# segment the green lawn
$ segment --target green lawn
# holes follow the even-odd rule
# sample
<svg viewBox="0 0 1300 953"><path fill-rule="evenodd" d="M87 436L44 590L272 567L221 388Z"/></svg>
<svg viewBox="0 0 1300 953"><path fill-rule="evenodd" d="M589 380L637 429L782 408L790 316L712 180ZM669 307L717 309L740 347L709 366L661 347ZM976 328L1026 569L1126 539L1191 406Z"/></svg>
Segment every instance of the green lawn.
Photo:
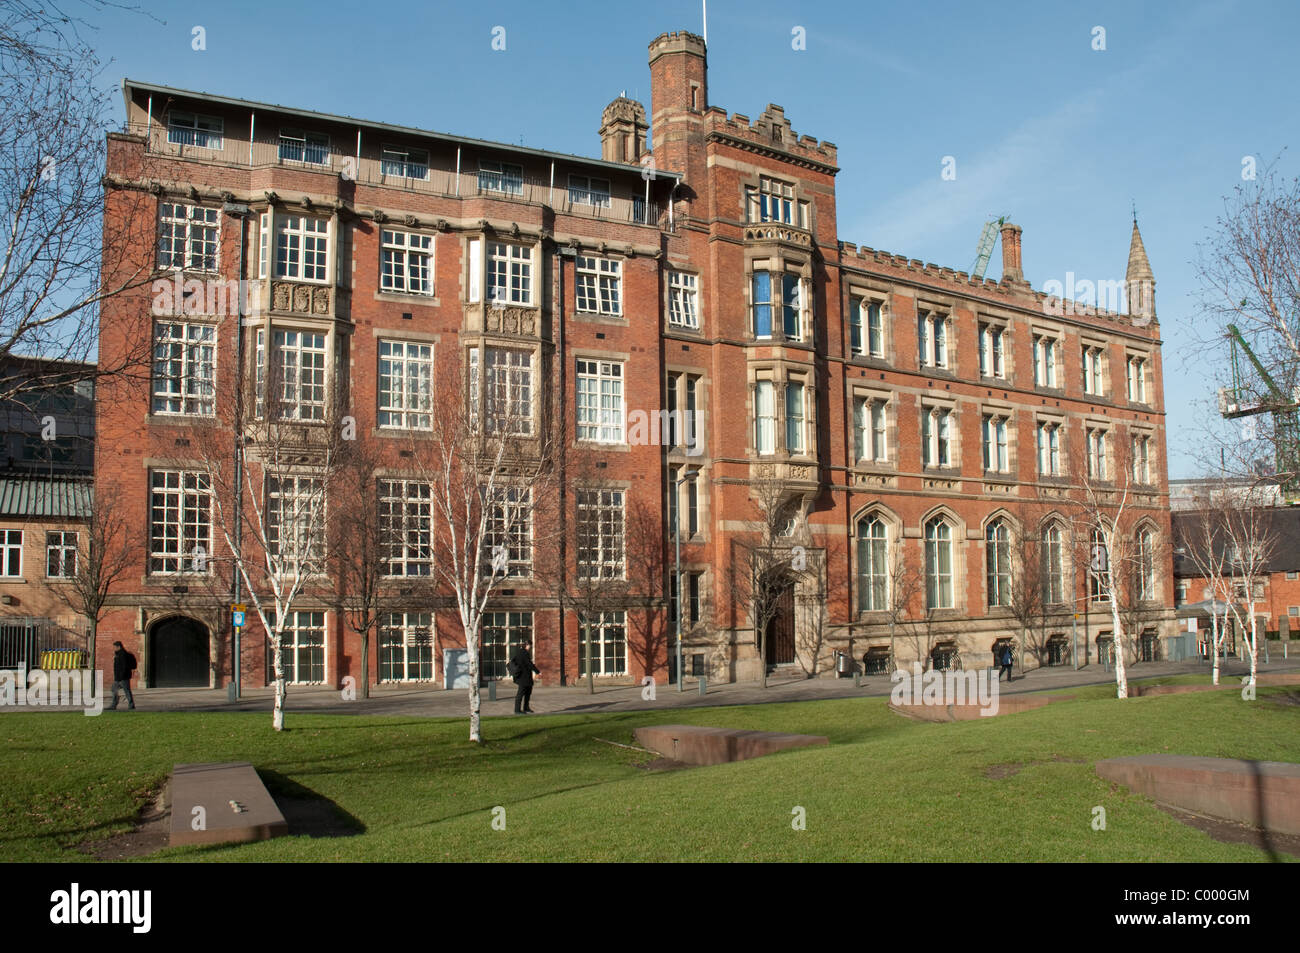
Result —
<svg viewBox="0 0 1300 953"><path fill-rule="evenodd" d="M72 845L129 829L131 818L177 762L250 760L272 787L290 794L300 786L332 801L365 828L353 837L287 837L247 846L168 849L157 859L254 861L455 860L750 860L1239 861L1265 858L1255 847L1219 843L1096 777L1091 763L1107 756L1160 752L1300 761L1300 707L1277 704L1285 689L1260 689L1257 702L1243 702L1234 691L1115 701L1105 686L1073 690L1077 698L1028 713L954 724L917 723L889 712L882 697L710 709L486 720L483 747L467 743L466 721L290 714L286 734L271 732L269 715L209 713L6 714L0 717L0 747L7 769L0 801L0 856L7 860L87 860ZM650 773L639 767L649 756L594 740L631 743L634 726L674 722L826 734L832 745L716 767ZM1093 807L1106 808L1107 830L1091 830ZM791 829L793 807L806 809L807 830ZM492 830L493 807L505 807L507 830Z"/></svg>

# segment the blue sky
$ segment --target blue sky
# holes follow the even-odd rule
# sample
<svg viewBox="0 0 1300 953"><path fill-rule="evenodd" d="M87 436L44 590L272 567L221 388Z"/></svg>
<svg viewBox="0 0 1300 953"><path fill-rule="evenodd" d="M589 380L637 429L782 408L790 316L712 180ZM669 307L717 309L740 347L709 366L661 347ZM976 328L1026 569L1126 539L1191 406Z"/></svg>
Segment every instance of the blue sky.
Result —
<svg viewBox="0 0 1300 953"><path fill-rule="evenodd" d="M1293 2L881 3L713 0L709 5L709 103L756 118L769 101L782 105L796 132L835 142L839 149L838 210L840 239L962 269L970 268L984 219L1005 214L1022 227L1025 277L1040 290L1046 281L1123 279L1134 203L1154 272L1164 346L1171 477L1194 476L1219 363L1189 340L1198 309L1197 244L1206 240L1249 155L1292 176L1300 173L1300 60L1294 53L1300 10ZM622 91L649 104L648 42L666 29L702 30L700 0L662 0L653 4L500 2L460 4L387 0L383 3L224 0L220 3L138 1L147 14L117 13L94 16L90 40L109 64L105 74L567 152L597 155L600 109ZM956 158L956 179L941 179L943 156ZM495 26L505 27L505 51L492 50ZM793 28L803 27L807 49L792 49ZM192 49L195 26L204 27L206 50ZM1096 26L1105 28L1105 51L1093 50ZM997 252L988 275L998 276Z"/></svg>

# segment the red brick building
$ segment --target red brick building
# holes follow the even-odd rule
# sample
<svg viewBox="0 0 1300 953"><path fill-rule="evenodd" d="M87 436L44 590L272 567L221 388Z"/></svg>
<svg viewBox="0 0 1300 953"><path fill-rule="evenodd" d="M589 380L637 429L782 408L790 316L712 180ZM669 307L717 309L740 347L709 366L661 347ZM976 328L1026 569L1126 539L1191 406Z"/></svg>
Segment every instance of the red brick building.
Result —
<svg viewBox="0 0 1300 953"><path fill-rule="evenodd" d="M1135 528L1150 544L1170 534L1159 328L1149 294L1137 319L1105 310L1065 308L1024 281L1019 227L1003 228L1003 276L999 283L840 241L836 221L837 147L794 132L781 107L770 104L755 120L709 105L704 42L690 33L666 33L651 43L652 112L621 96L603 111L599 160L125 81L128 131L109 137L109 182L113 192L156 195L160 244L140 249L141 265L215 286L244 277L259 290L244 321L246 380L264 346L295 373L292 413L309 427L339 411L327 399L346 383L346 407L364 438L382 441L420 424L428 410L409 396L476 361L502 368L540 418L545 393L563 394L567 447L597 452L615 509L652 505L662 543L645 626L614 610L599 629L601 677L662 679L669 669L673 499L681 518L685 653L713 679L753 680L760 672L758 640L735 583L737 541L755 534L755 481L776 482L789 516L779 543L808 555L814 570L791 577L766 641L769 665L826 674L834 650L949 662L953 649L984 665L994 640L1017 635L1008 599L1010 529L1044 541L1051 597L1038 626L1059 662L1061 640L1076 632L1082 658L1111 630L1071 557L1069 456L1089 455L1102 482L1128 487ZM107 352L152 333L159 347L153 381L115 379L100 387L97 479L115 481L138 508L140 568L101 631L137 652L146 681L222 685L232 673L228 600L210 591L188 555L196 544L220 558L209 514L212 503L193 467L194 425L234 398L238 319L214 300L165 313L142 294L105 305L101 345ZM495 672L512 642L530 633L546 684L580 675L578 628L537 567L525 566L485 631L485 663ZM371 659L370 680L442 680L442 649L464 643L444 596L412 606L394 580L394 616ZM359 673L359 644L324 600L308 598L294 628L294 681L335 685ZM1154 567L1143 580L1142 630L1166 635L1172 628L1172 574ZM893 565L917 566L924 584L894 613L885 578ZM244 684L265 682L266 641L254 625L244 634ZM1155 283L1134 223L1127 277L1130 289ZM660 439L638 423L667 409L699 422ZM1133 446L1130 471L1114 474L1120 448Z"/></svg>

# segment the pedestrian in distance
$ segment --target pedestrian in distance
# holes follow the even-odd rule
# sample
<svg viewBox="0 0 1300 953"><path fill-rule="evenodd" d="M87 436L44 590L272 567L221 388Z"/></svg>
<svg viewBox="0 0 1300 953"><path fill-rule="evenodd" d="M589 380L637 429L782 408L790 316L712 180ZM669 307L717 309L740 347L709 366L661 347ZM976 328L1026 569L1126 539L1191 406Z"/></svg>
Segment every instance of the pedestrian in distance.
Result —
<svg viewBox="0 0 1300 953"><path fill-rule="evenodd" d="M135 705L130 686L131 675L137 669L137 662L135 656L125 650L122 641L114 641L115 653L113 659L113 672L112 703L108 706L109 710L115 710L118 704L119 692L124 692L128 705L128 710L135 710Z"/></svg>
<svg viewBox="0 0 1300 953"><path fill-rule="evenodd" d="M518 687L515 699L515 714L532 713L531 704L531 694L534 682L534 674L541 674L532 659L530 651L531 645L530 641L523 641L510 658L509 671Z"/></svg>
<svg viewBox="0 0 1300 953"><path fill-rule="evenodd" d="M1003 673L1006 673L1008 684L1012 679L1012 673L1013 657L1011 649L1009 645L1003 645L1001 652L1001 669L999 673L999 682Z"/></svg>

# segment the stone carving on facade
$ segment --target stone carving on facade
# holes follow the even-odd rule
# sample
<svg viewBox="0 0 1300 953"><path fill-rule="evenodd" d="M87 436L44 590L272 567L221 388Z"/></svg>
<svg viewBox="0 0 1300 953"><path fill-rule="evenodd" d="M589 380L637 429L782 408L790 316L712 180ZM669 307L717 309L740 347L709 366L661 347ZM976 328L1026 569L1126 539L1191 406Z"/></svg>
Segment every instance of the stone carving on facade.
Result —
<svg viewBox="0 0 1300 953"><path fill-rule="evenodd" d="M485 318L485 330L489 332L529 336L534 336L537 332L537 314L535 310L515 307L507 308L488 308Z"/></svg>

